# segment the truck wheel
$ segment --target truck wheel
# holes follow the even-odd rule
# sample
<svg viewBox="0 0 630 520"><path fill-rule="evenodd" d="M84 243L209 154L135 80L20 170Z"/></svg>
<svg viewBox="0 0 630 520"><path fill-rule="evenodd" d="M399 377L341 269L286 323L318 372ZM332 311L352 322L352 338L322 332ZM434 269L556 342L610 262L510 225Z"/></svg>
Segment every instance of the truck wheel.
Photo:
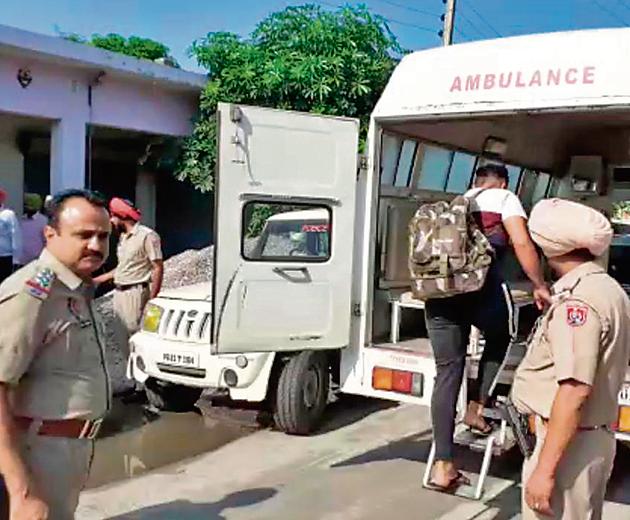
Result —
<svg viewBox="0 0 630 520"><path fill-rule="evenodd" d="M312 432L319 426L328 398L329 380L328 357L326 352L318 351L304 351L289 360L282 369L276 391L274 414L274 420L277 427L286 433L298 435L306 435Z"/></svg>
<svg viewBox="0 0 630 520"><path fill-rule="evenodd" d="M161 411L184 412L193 410L195 405L201 394L202 388L189 387L163 382L149 377L144 386L145 392L149 404Z"/></svg>

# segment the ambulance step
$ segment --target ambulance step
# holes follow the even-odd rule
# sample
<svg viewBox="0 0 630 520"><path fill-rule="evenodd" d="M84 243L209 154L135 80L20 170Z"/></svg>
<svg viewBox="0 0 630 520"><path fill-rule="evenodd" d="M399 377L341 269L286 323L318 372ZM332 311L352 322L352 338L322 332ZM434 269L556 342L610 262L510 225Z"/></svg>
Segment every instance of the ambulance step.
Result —
<svg viewBox="0 0 630 520"><path fill-rule="evenodd" d="M493 438L492 454L498 456L510 450L516 445L514 437L510 428L503 422L499 425L495 425L490 435L484 435L470 430L466 425L462 424L457 425L455 431L454 440L455 444L466 447L475 452L486 452L489 437Z"/></svg>
<svg viewBox="0 0 630 520"><path fill-rule="evenodd" d="M469 486L461 486L449 493L454 495L476 500L480 500L483 496L485 483L489 470L494 450L494 438L491 434L485 440L484 454L478 478L474 484ZM422 483L423 487L430 489L435 489L430 486L431 473L435 460L435 443L433 443L430 452Z"/></svg>

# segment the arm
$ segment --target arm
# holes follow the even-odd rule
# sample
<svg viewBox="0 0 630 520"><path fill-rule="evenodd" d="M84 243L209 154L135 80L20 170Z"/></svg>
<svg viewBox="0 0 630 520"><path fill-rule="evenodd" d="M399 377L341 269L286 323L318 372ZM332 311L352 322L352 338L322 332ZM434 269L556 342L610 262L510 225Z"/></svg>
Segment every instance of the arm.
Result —
<svg viewBox="0 0 630 520"><path fill-rule="evenodd" d="M517 258L523 270L534 286L534 298L539 309L551 303L551 296L546 285L543 274L540 260L532 240L527 229L526 220L519 216L512 216L503 221L504 226L512 243Z"/></svg>
<svg viewBox="0 0 630 520"><path fill-rule="evenodd" d="M27 467L22 460L16 440L14 422L11 414L8 396L8 387L0 382L0 472L3 477L8 494L10 498L11 518L17 517L24 518L42 519L47 518L48 514L46 504L36 496Z"/></svg>
<svg viewBox="0 0 630 520"><path fill-rule="evenodd" d="M112 281L113 281L115 272L115 269L112 270L98 276L93 279L93 284L98 285Z"/></svg>
<svg viewBox="0 0 630 520"><path fill-rule="evenodd" d="M150 297L153 298L157 297L162 287L164 268L163 256L160 237L157 233L151 232L146 238L144 242L145 251L152 265L151 290Z"/></svg>
<svg viewBox="0 0 630 520"><path fill-rule="evenodd" d="M591 386L572 379L561 381L553 403L544 443L535 469L527 483L526 490L526 501L530 507L539 511L544 514L553 514L551 509L550 498L554 486L557 468L566 450L576 433L580 423L582 407L591 393Z"/></svg>
<svg viewBox="0 0 630 520"><path fill-rule="evenodd" d="M163 260L153 260L152 263L151 293L150 296L151 299L157 297L161 289L162 285L164 269Z"/></svg>
<svg viewBox="0 0 630 520"><path fill-rule="evenodd" d="M25 287L9 294L0 295L0 469L5 481L10 500L11 518L25 518L38 520L47 518L47 506L37 495L34 482L22 457L17 443L18 439L9 396L10 387L18 384L31 365L38 347L42 343L43 332L39 317L46 294L40 292L36 297Z"/></svg>
<svg viewBox="0 0 630 520"><path fill-rule="evenodd" d="M525 487L525 498L530 507L544 514L550 514L550 502L554 486L557 469L567 448L574 437L580 424L583 407L590 395L599 363L603 329L599 316L596 311L581 300L572 298L565 301L554 310L549 322L547 333L554 365L554 373L558 386L550 413L546 437L535 469Z"/></svg>
<svg viewBox="0 0 630 520"><path fill-rule="evenodd" d="M22 254L22 243L21 230L19 222L15 214L12 211L10 220L11 222L12 244L12 249L13 265L17 264Z"/></svg>

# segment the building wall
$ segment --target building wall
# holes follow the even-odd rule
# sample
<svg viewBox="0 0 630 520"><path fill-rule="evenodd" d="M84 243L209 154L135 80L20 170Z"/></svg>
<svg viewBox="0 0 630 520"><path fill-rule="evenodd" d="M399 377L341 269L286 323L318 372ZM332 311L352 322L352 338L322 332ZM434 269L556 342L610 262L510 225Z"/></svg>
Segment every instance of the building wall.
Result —
<svg viewBox="0 0 630 520"><path fill-rule="evenodd" d="M5 112L54 120L67 118L86 124L92 124L164 135L187 135L191 129L191 121L196 111L197 95L182 91L168 90L157 82L144 79L127 80L106 74L95 83L97 72L79 68L73 68L35 60L26 56L21 58L0 55L0 112ZM20 68L29 68L33 79L28 88L22 88L16 79Z"/></svg>

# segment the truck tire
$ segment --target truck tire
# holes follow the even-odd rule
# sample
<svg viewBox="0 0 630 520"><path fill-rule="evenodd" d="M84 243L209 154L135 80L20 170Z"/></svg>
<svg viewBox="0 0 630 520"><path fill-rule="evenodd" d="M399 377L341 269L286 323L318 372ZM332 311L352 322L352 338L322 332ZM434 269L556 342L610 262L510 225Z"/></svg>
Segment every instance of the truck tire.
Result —
<svg viewBox="0 0 630 520"><path fill-rule="evenodd" d="M184 412L193 410L197 401L201 394L202 388L189 387L163 382L149 377L144 386L148 404L161 411Z"/></svg>
<svg viewBox="0 0 630 520"><path fill-rule="evenodd" d="M304 351L290 359L282 368L276 390L274 413L274 421L277 427L285 433L297 435L307 435L313 432L319 426L328 400L329 378L328 356L326 352L320 351Z"/></svg>

